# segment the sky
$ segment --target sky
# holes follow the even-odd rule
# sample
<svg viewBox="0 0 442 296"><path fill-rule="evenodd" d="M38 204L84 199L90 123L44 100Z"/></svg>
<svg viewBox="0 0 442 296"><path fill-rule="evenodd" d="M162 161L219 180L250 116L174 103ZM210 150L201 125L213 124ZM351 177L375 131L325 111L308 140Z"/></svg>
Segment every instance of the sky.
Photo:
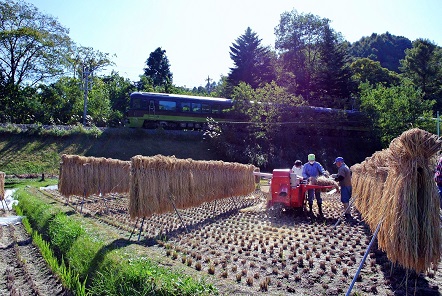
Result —
<svg viewBox="0 0 442 296"><path fill-rule="evenodd" d="M175 85L189 88L204 86L209 78L216 82L229 73L233 63L230 57L230 47L250 27L257 35L262 45L274 47L275 40L274 29L279 23L281 14L295 9L300 13L311 13L320 17L329 19L334 30L341 33L346 40L354 42L373 33L381 34L387 31L393 35L406 37L412 41L418 38L426 38L442 47L442 16L442 0L436 0L266 0L91 0L24 0L37 7L39 11L57 18L60 24L69 30L69 36L78 45L89 47L110 55L115 65L98 74L107 74L112 70L117 71L119 75L134 81L138 81L150 53L159 47L166 51Z"/></svg>

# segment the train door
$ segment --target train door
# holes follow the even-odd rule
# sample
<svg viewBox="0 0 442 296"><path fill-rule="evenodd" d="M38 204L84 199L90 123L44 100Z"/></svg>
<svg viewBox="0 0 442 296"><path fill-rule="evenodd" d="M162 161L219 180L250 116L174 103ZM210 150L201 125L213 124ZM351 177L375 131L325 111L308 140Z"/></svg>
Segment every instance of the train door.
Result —
<svg viewBox="0 0 442 296"><path fill-rule="evenodd" d="M149 106L148 111L149 109L149 115L150 115L154 116L155 114L155 102L154 100L150 100L149 102Z"/></svg>

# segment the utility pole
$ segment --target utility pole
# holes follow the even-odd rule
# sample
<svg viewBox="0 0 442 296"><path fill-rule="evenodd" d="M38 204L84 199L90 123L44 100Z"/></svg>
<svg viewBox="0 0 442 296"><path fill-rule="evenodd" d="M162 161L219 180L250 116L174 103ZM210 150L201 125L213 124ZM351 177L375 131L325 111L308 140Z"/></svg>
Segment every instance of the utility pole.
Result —
<svg viewBox="0 0 442 296"><path fill-rule="evenodd" d="M209 78L211 77L208 76L207 81L206 79L207 83L206 88L209 94L210 94L211 90L211 87L210 82L213 80Z"/></svg>
<svg viewBox="0 0 442 296"><path fill-rule="evenodd" d="M439 111L437 111L437 135L439 138L440 134L440 120Z"/></svg>
<svg viewBox="0 0 442 296"><path fill-rule="evenodd" d="M84 90L84 102L83 121L83 125L86 126L87 122L87 108L88 100L89 82L89 74L90 76L93 72L89 70L89 68L85 65L83 65L83 72Z"/></svg>

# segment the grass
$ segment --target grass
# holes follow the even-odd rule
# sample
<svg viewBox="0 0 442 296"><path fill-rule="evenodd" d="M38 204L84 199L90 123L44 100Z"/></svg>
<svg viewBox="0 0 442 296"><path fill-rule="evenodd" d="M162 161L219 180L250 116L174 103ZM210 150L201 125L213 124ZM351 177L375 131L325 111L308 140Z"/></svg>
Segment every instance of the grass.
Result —
<svg viewBox="0 0 442 296"><path fill-rule="evenodd" d="M8 175L17 174L47 174L58 175L60 159L62 154L71 154L127 160L136 155L152 156L158 154L169 156L174 155L179 158L192 158L198 160L218 160L219 158L217 154L204 139L201 132L182 132L158 130L151 130L120 128L109 128L99 133L90 134L86 132L82 133L79 127L76 132L62 134L50 133L43 129L42 131L26 132L20 130L0 128L0 169Z"/></svg>
<svg viewBox="0 0 442 296"><path fill-rule="evenodd" d="M26 221L28 230L32 231L33 237L40 248L50 267L63 279L63 283L78 295L214 295L218 294L216 288L201 279L195 279L178 271L159 266L152 258L141 257L137 255L141 246L123 241L114 233L110 233L108 229L83 216L70 213L71 209L48 199L34 187L28 184L42 185L34 180L14 185L20 188L15 193L19 201L16 212L27 216Z"/></svg>
<svg viewBox="0 0 442 296"><path fill-rule="evenodd" d="M32 236L32 239L35 246L38 247L43 257L47 263L50 269L60 278L62 282L64 287L71 291L74 291L74 295L78 296L82 296L86 295L86 280L81 283L79 276L68 267L67 267L62 257L61 264L57 259L48 242L44 240L38 232L33 230L27 218L28 217L23 217L22 222L26 231ZM23 213L20 207L15 207L17 214L23 216Z"/></svg>

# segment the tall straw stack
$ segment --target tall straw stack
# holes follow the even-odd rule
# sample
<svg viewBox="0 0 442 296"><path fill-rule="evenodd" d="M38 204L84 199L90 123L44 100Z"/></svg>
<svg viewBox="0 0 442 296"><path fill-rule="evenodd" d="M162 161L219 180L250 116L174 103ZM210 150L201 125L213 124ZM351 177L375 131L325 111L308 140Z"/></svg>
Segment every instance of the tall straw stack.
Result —
<svg viewBox="0 0 442 296"><path fill-rule="evenodd" d="M4 200L5 194L5 187L4 189L5 181L5 174L4 172L0 172L0 200Z"/></svg>
<svg viewBox="0 0 442 296"><path fill-rule="evenodd" d="M372 231L383 221L378 235L379 247L386 252L389 259L393 262L418 272L424 271L433 266L437 266L441 256L441 240L438 193L433 178L435 163L434 155L441 149L441 140L436 136L421 129L410 129L392 141L388 149L377 152L360 164L352 167L353 176L357 181L353 192L356 197L355 204L364 219L369 225Z"/></svg>
<svg viewBox="0 0 442 296"><path fill-rule="evenodd" d="M197 161L190 159L178 159L174 157L167 157L160 154L152 157L134 156L131 160L131 182L129 210L131 217L148 217L155 213L158 214L173 211L173 204L180 209L198 206L202 203L233 196L246 195L254 191L255 187L253 173L255 166L217 161Z"/></svg>
<svg viewBox="0 0 442 296"><path fill-rule="evenodd" d="M62 155L62 159L60 168L59 187L60 193L65 196L76 195L83 195L88 196L94 194L125 193L129 192L130 174L130 162L107 158L99 158L74 155Z"/></svg>

